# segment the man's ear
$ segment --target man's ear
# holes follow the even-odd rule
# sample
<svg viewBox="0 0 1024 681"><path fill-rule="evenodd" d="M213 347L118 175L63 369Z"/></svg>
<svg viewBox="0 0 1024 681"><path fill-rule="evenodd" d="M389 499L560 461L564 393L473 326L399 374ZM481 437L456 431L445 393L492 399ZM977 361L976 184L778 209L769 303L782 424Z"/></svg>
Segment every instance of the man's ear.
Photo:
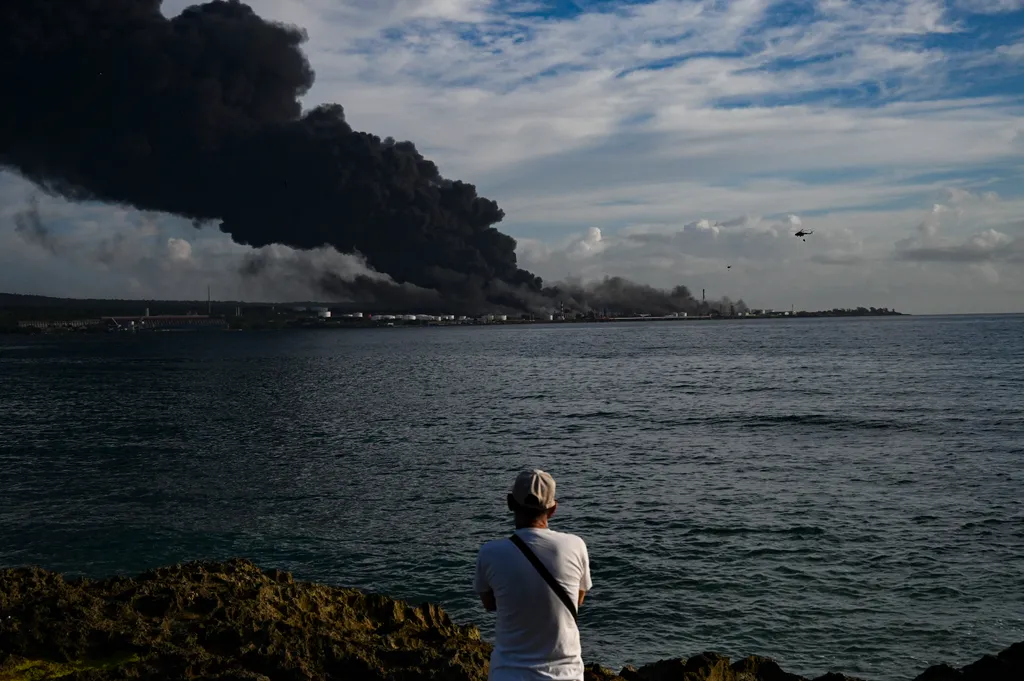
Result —
<svg viewBox="0 0 1024 681"><path fill-rule="evenodd" d="M557 501L555 501L553 506L549 508L547 512L547 516L549 519L553 516L557 509L558 505Z"/></svg>

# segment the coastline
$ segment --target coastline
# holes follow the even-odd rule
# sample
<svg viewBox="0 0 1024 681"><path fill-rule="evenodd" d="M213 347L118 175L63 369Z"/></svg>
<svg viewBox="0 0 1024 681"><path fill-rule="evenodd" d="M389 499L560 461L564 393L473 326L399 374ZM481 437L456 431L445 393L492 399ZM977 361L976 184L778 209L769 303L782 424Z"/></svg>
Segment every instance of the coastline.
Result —
<svg viewBox="0 0 1024 681"><path fill-rule="evenodd" d="M39 568L0 568L0 681L32 681L60 678L70 681L101 681L144 678L221 679L225 681L274 681L284 679L486 681L490 646L475 627L455 624L439 606L428 604L416 605L351 589L297 581L288 572L260 568L244 558L222 562L195 562L154 569L134 577L114 577L101 580L68 577ZM866 681L831 670L810 678L786 672L769 658L753 656L734 661L710 651L689 657L662 660L613 672L588 659L585 681ZM1006 681L1024 679L1024 641L994 655L987 655L959 670L940 663L922 671L913 681Z"/></svg>
<svg viewBox="0 0 1024 681"><path fill-rule="evenodd" d="M388 322L371 318L345 321L297 318L285 320L257 321L240 318L195 316L204 321L207 328L125 328L111 329L98 319L50 320L19 320L14 324L0 324L0 334L19 335L70 335L120 333L152 333L270 331L303 330L308 331L335 331L377 329L399 330L404 329L527 326L553 326L587 324L678 323L843 318L911 317L909 313L892 312L872 313L817 311L762 315L750 314L742 316L716 315L610 317L583 317L559 320L518 319L503 321L482 321L476 320L449 322L439 321Z"/></svg>
<svg viewBox="0 0 1024 681"><path fill-rule="evenodd" d="M733 320L910 316L892 309L875 307L837 308L818 311L733 308L720 309L703 301L688 311L669 312L663 309L655 313L641 306L617 309L563 310L544 313L507 310L484 315L477 310L471 314L413 314L408 310L377 308L359 311L350 303L248 303L236 301L185 301L82 299L0 293L0 333L51 334L157 331L215 331L308 329L313 330L527 325L544 324L716 321Z"/></svg>

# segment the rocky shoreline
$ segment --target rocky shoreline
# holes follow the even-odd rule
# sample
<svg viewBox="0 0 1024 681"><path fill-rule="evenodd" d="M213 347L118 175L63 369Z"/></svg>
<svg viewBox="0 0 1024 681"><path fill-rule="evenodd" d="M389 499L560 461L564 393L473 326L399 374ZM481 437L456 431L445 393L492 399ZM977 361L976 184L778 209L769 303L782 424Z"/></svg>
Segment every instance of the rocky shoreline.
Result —
<svg viewBox="0 0 1024 681"><path fill-rule="evenodd" d="M0 569L0 681L35 681L60 678L69 681L112 681L116 679L218 679L224 681L305 681L309 679L367 681L486 681L490 647L473 627L456 625L440 608L428 604L416 606L355 590L298 582L287 572L260 569L249 561L238 559L222 563L193 563L157 569L132 578L118 577L102 580L66 579L60 574L37 568ZM858 681L833 672L811 680L781 670L771 659L753 656L735 662L711 652L614 672L596 665L587 666L586 681ZM928 669L913 681L1021 681L1024 677L1024 641L958 670L942 664Z"/></svg>

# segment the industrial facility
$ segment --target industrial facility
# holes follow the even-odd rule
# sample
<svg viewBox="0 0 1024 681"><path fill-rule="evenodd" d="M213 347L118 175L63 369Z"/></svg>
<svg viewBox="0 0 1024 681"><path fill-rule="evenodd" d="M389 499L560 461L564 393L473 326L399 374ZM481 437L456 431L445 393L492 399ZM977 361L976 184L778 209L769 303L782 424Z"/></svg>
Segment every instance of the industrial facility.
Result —
<svg viewBox="0 0 1024 681"><path fill-rule="evenodd" d="M147 309L147 314L140 316L119 316L104 317L99 320L100 324L112 331L180 330L217 329L228 329L228 321L221 317L211 317L207 315L149 315Z"/></svg>
<svg viewBox="0 0 1024 681"><path fill-rule="evenodd" d="M835 309L817 312L781 311L768 308L735 310L731 306L728 312L704 309L699 313L678 312L659 315L638 311L591 310L585 313L560 306L556 311L543 313L518 313L496 312L474 316L390 311L378 314L356 310L351 303L323 304L248 304L236 302L213 302L208 294L206 301L76 300L6 294L8 303L0 308L0 331L28 333L137 332L221 330L380 328L403 327L581 322L665 322L719 318L728 319L759 319L793 317L899 315L897 311L884 308ZM151 314L151 306L159 314Z"/></svg>

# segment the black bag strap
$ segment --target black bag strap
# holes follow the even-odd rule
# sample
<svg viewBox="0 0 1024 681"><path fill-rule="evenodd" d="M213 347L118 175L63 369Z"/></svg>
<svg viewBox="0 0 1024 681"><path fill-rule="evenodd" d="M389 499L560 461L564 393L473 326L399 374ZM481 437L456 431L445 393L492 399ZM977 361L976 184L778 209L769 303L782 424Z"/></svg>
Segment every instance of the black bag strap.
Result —
<svg viewBox="0 0 1024 681"><path fill-rule="evenodd" d="M573 617L574 621L578 622L578 615L576 605L572 599L530 548L518 535L513 534L509 538L526 557L536 569L559 598L569 610Z"/></svg>

